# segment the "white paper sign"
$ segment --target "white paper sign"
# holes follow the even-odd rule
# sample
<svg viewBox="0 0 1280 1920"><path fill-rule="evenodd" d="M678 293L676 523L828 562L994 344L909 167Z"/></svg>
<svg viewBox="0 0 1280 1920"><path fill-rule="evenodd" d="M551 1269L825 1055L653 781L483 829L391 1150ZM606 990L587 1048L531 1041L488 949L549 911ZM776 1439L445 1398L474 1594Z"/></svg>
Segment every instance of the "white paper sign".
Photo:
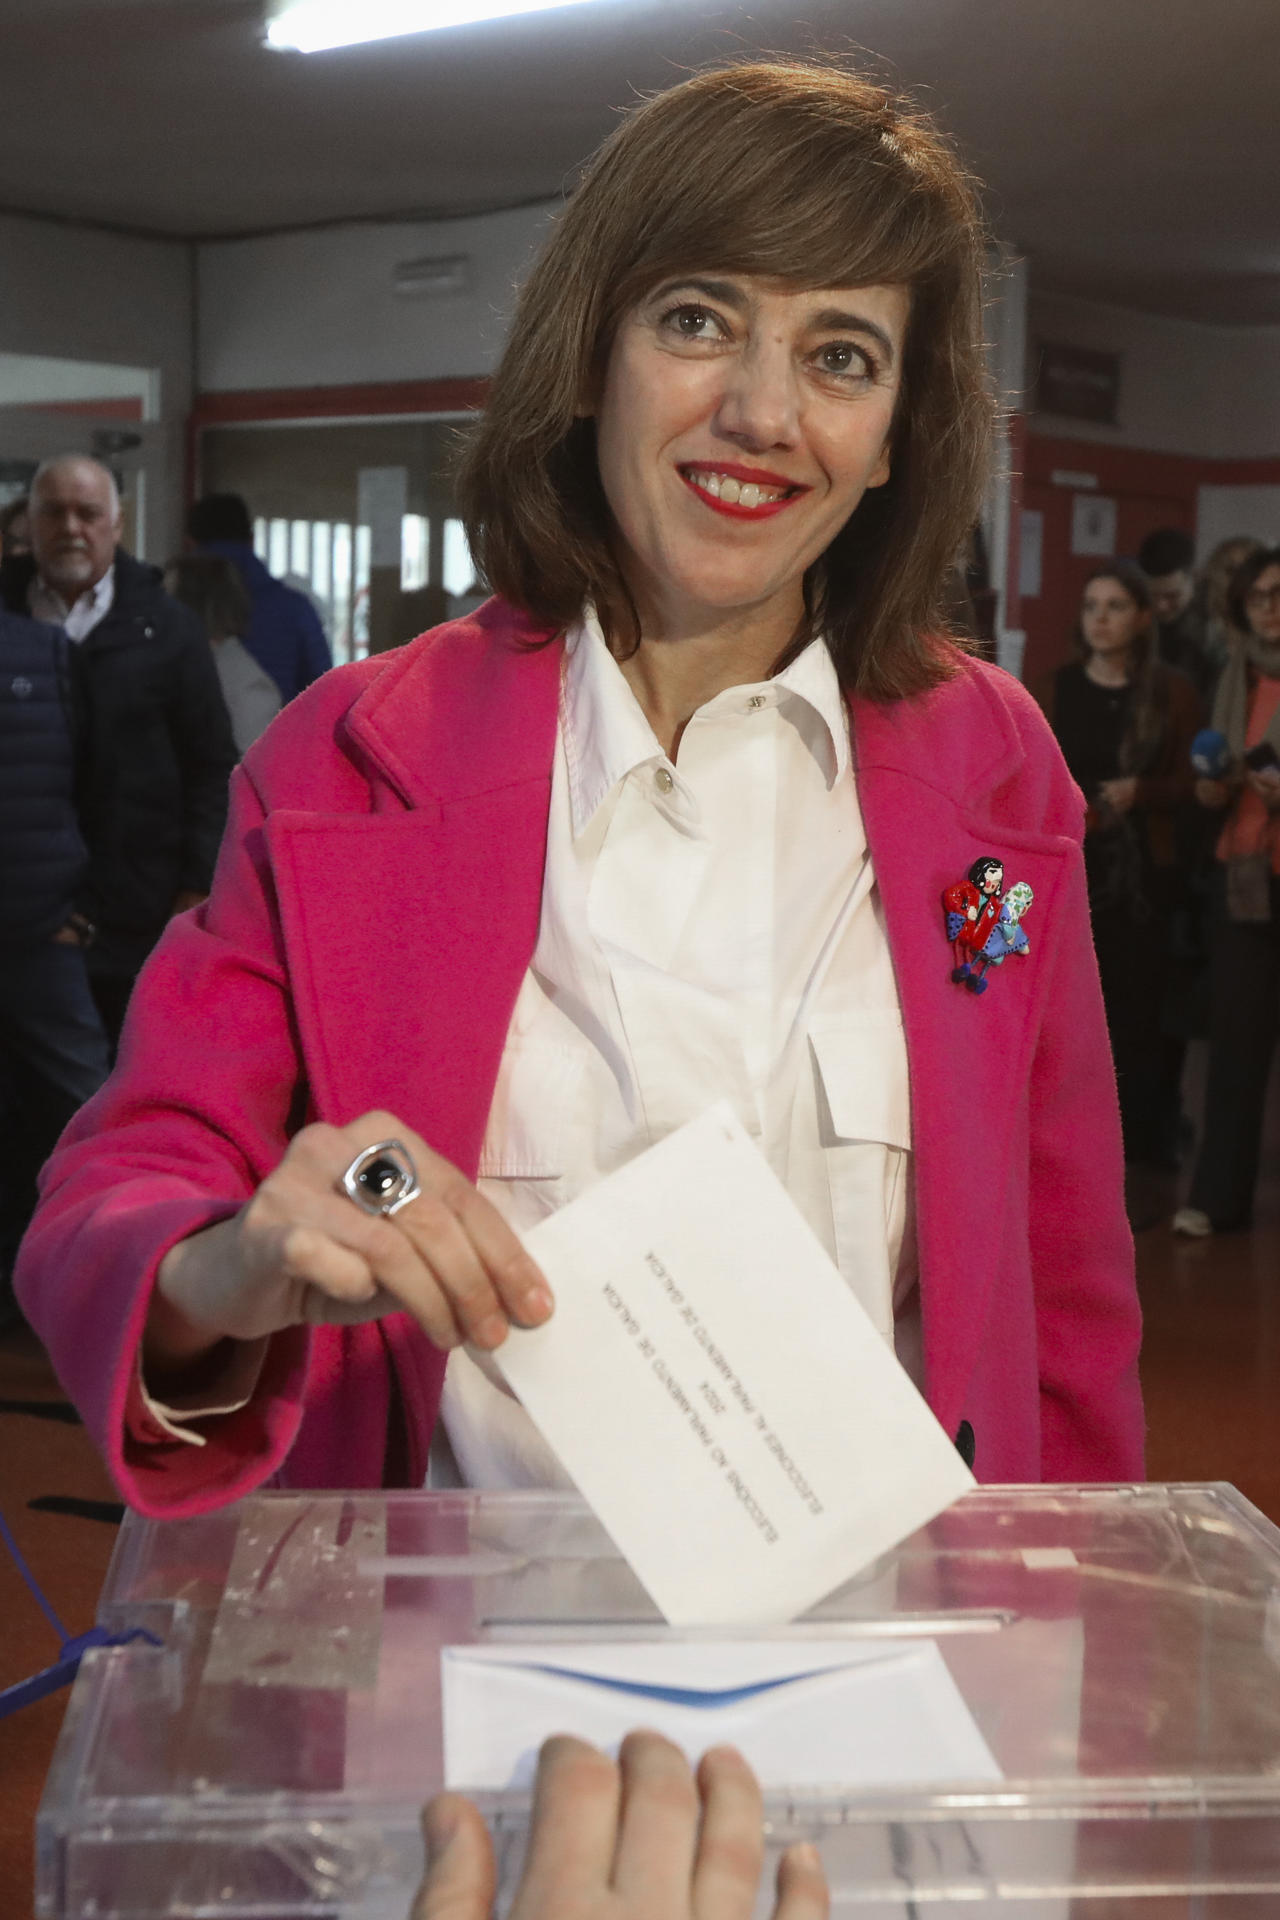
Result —
<svg viewBox="0 0 1280 1920"><path fill-rule="evenodd" d="M558 1305L544 1328L514 1331L494 1356L510 1384L668 1621L684 1624L767 1624L791 1619L930 1519L975 1483L957 1452L727 1104L684 1127L528 1233L526 1243L548 1277Z"/></svg>
<svg viewBox="0 0 1280 1920"><path fill-rule="evenodd" d="M359 524L369 526L371 533L370 566L400 569L402 554L402 520L407 511L408 485L408 469L402 466L359 469L357 477L357 515Z"/></svg>
<svg viewBox="0 0 1280 1920"><path fill-rule="evenodd" d="M1025 598L1039 598L1042 592L1044 515L1042 511L1024 509L1020 516L1019 574L1019 594Z"/></svg>
<svg viewBox="0 0 1280 1920"><path fill-rule="evenodd" d="M461 1791L517 1789L532 1784L539 1746L553 1731L569 1731L611 1753L637 1724L662 1732L694 1760L712 1745L731 1744L742 1752L766 1790L998 1781L1003 1777L934 1641L905 1639L872 1641L676 1642L489 1644L445 1647L441 1656L446 1786Z"/></svg>
<svg viewBox="0 0 1280 1920"><path fill-rule="evenodd" d="M1093 494L1075 494L1072 501L1071 554L1078 556L1110 557L1116 550L1117 518L1117 503L1114 498Z"/></svg>

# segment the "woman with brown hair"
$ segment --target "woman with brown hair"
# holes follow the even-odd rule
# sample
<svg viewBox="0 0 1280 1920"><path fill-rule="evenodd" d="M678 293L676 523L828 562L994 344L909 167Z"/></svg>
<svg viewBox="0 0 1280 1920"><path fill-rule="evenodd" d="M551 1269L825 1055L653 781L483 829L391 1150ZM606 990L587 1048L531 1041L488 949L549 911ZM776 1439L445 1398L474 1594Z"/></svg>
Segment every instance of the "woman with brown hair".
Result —
<svg viewBox="0 0 1280 1920"><path fill-rule="evenodd" d="M1142 1471L1136 1310L1111 1068L1089 943L1076 795L1038 710L1011 678L969 660L939 628L944 579L979 508L990 419L980 322L984 236L970 182L933 125L905 101L834 68L753 64L706 72L639 108L609 139L560 217L527 283L461 478L470 539L496 597L403 650L331 674L288 708L245 759L210 905L175 927L136 998L117 1080L58 1152L25 1266L26 1302L132 1502L155 1513L197 1512L276 1476L288 1485L557 1484L562 1472L489 1360L511 1321L541 1324L554 1304L518 1233L719 1099L727 1099L948 1431L986 1479L1131 1479ZM954 986L948 896L980 859L985 870L983 998ZM797 1326L794 1365L823 1330Z"/></svg>
<svg viewBox="0 0 1280 1920"><path fill-rule="evenodd" d="M1180 881L1176 840L1177 812L1193 791L1191 747L1199 720L1199 700L1188 676L1162 663L1156 653L1150 590L1142 571L1124 559L1097 565L1084 585L1077 634L1079 658L1058 669L1045 707L1069 768L1085 795L1087 806L1084 852L1094 939L1118 1081L1126 1158L1131 1164L1131 1217L1136 1225L1155 1224L1154 1196L1138 1191L1152 1170L1167 1165L1175 1143L1177 1075L1169 1072L1170 1039L1163 1032L1162 1017L1170 960L1170 924Z"/></svg>

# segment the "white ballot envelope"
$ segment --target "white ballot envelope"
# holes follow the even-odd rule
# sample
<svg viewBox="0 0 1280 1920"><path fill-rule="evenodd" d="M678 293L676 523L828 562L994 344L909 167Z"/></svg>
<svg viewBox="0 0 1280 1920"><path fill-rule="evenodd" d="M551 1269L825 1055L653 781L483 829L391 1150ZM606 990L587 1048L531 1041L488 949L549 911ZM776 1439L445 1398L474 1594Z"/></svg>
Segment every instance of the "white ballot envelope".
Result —
<svg viewBox="0 0 1280 1920"><path fill-rule="evenodd" d="M934 1516L975 1483L953 1445L731 1110L722 1104L680 1129L530 1231L525 1242L547 1275L557 1303L551 1320L536 1330L513 1330L493 1359L663 1614L672 1624L744 1627L789 1621Z"/></svg>
<svg viewBox="0 0 1280 1920"><path fill-rule="evenodd" d="M934 1641L908 1639L871 1641L549 1643L448 1646L441 1653L446 1785L462 1791L517 1789L532 1784L540 1743L553 1731L572 1732L611 1753L634 1725L657 1729L677 1744L692 1761L713 1745L731 1743L742 1752L765 1788L896 1787L941 1781L993 1782L1003 1777Z"/></svg>

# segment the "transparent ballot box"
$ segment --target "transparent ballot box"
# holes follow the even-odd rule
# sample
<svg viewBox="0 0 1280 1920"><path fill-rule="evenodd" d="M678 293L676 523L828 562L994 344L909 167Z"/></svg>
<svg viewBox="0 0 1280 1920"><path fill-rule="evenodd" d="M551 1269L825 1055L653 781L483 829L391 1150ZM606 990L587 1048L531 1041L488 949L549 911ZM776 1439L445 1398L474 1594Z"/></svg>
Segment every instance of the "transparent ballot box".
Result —
<svg viewBox="0 0 1280 1920"><path fill-rule="evenodd" d="M98 1613L113 1633L142 1627L150 1638L87 1654L76 1682L38 1819L38 1911L43 1920L405 1920L422 1865L419 1807L444 1782L441 1659L512 1658L493 1649L528 1649L533 1665L555 1669L557 1644L634 1649L631 1643L727 1639L667 1628L588 1508L570 1494L266 1494L202 1519L158 1524L127 1517ZM931 1920L943 1910L1015 1920L1241 1920L1280 1915L1280 1533L1229 1486L978 1489L791 1626L748 1635L793 1650L887 1641L931 1659L993 1761L979 1776L903 1777L824 1778L821 1742L805 1753L809 1785L771 1785L765 1796L769 1848L809 1838L822 1850L836 1911L864 1920ZM477 1795L494 1832L505 1895L519 1870L529 1810L528 1787L508 1783ZM889 1750L899 1730L881 1698L876 1724L850 1730Z"/></svg>

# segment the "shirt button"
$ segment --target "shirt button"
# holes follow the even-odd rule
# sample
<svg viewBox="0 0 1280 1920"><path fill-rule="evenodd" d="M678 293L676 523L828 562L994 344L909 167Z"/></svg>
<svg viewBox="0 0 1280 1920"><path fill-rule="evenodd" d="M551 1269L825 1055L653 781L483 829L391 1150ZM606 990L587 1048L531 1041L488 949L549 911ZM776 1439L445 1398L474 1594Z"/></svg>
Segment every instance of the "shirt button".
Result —
<svg viewBox="0 0 1280 1920"><path fill-rule="evenodd" d="M764 707L766 703L765 696L758 694L750 697L747 704L749 710L756 711Z"/></svg>
<svg viewBox="0 0 1280 1920"><path fill-rule="evenodd" d="M668 794L674 789L674 779L670 771L664 767L659 767L655 773L655 785L662 794Z"/></svg>

